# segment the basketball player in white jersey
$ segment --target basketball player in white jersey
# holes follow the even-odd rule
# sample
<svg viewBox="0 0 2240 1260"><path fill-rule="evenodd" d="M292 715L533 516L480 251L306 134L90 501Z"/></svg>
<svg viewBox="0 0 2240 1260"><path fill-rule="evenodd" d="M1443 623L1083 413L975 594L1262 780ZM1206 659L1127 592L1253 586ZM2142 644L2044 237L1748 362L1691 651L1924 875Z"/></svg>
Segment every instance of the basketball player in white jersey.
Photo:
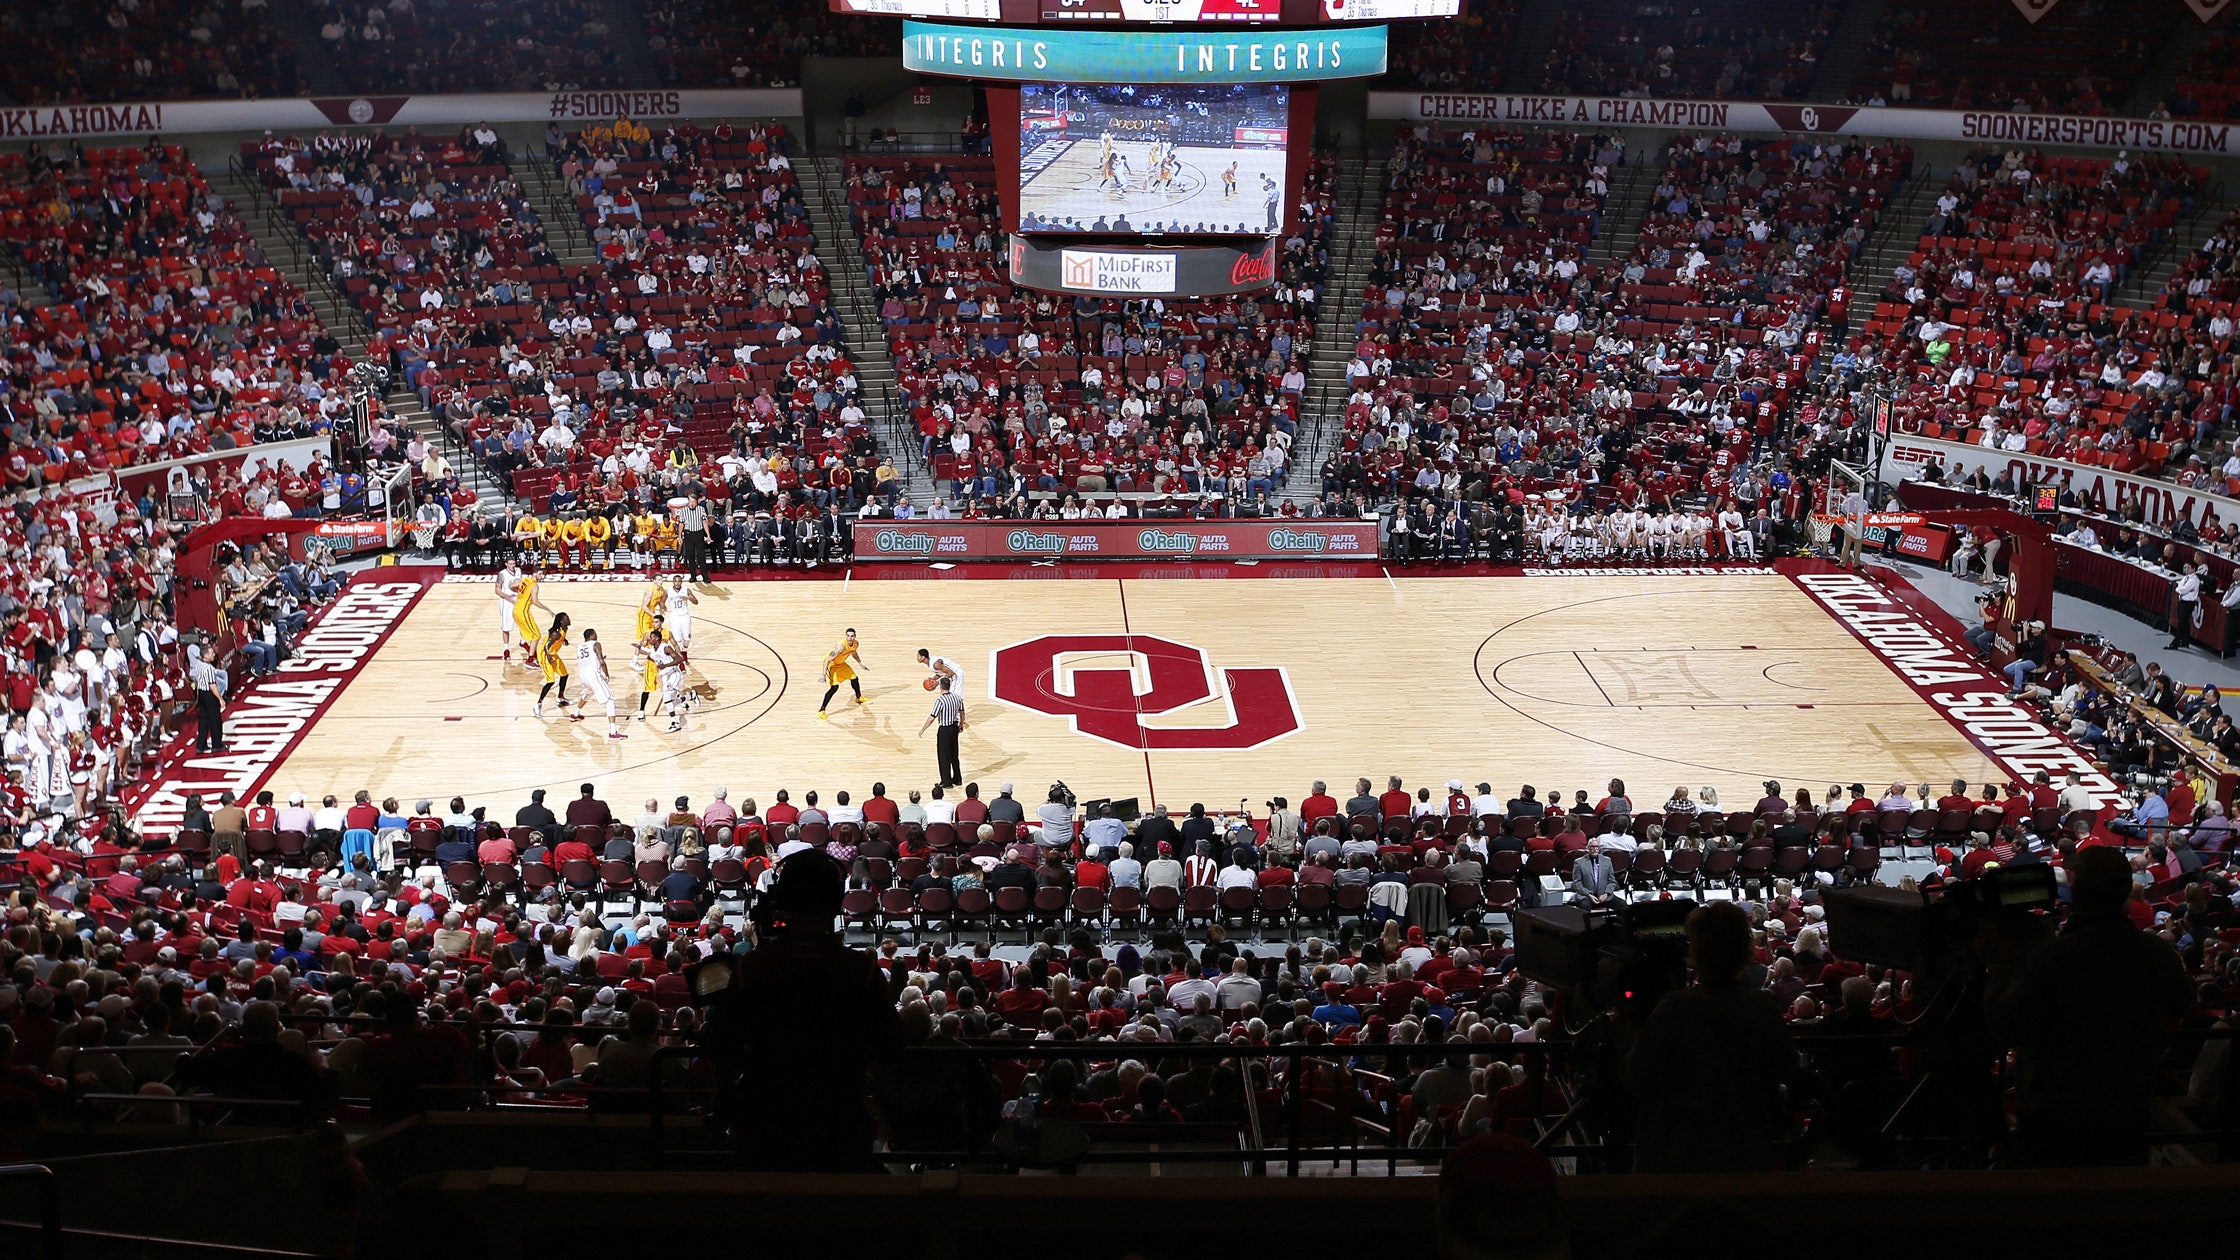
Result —
<svg viewBox="0 0 2240 1260"><path fill-rule="evenodd" d="M520 588L523 576L517 559L509 557L497 577L495 586L500 614L502 661L511 663L511 646L515 623L515 604ZM535 645L524 643L525 656L533 662Z"/></svg>
<svg viewBox="0 0 2240 1260"><path fill-rule="evenodd" d="M929 671L933 684L930 690L938 690L939 680L945 678L950 681L952 694L963 697L965 689L965 678L959 665L949 657L931 654L929 650L921 648L917 652L917 658Z"/></svg>
<svg viewBox="0 0 2240 1260"><path fill-rule="evenodd" d="M583 633L577 652L576 676L590 702L603 705L609 724L608 738L616 740L629 738L619 725L616 706L603 647L596 630L587 628Z"/></svg>
<svg viewBox="0 0 2240 1260"><path fill-rule="evenodd" d="M1722 537L1725 554L1729 559L1755 559L1754 540L1749 532L1747 520L1731 499L1722 508L1717 518L1717 525Z"/></svg>
<svg viewBox="0 0 2240 1260"><path fill-rule="evenodd" d="M679 574L671 577L665 597L664 618L669 635L683 648L690 649L693 635L692 606L699 602L697 594L687 585L684 575Z"/></svg>
<svg viewBox="0 0 2240 1260"><path fill-rule="evenodd" d="M1538 532L1540 549L1551 564L1561 565L1564 557L1567 532L1562 516L1554 508L1546 508L1539 521Z"/></svg>
<svg viewBox="0 0 2240 1260"><path fill-rule="evenodd" d="M1690 510L1681 512L1679 544L1684 558L1698 559L1704 558L1707 552L1709 525L1709 519L1699 513Z"/></svg>
<svg viewBox="0 0 2240 1260"><path fill-rule="evenodd" d="M1652 559L1670 558L1672 544L1672 524L1664 514L1652 513L1647 521L1645 550Z"/></svg>
<svg viewBox="0 0 2240 1260"><path fill-rule="evenodd" d="M651 657L656 667L663 709L670 717L668 733L683 732L686 703L684 692L685 670L685 655L673 639L665 638L651 650Z"/></svg>
<svg viewBox="0 0 2240 1260"><path fill-rule="evenodd" d="M1566 514L1567 538L1567 555L1576 562L1584 564L1592 562L1595 553L1597 522L1591 514Z"/></svg>
<svg viewBox="0 0 2240 1260"><path fill-rule="evenodd" d="M1608 527L1610 553L1613 558L1623 559L1630 556L1634 545L1635 532L1633 512L1620 504L1608 516Z"/></svg>

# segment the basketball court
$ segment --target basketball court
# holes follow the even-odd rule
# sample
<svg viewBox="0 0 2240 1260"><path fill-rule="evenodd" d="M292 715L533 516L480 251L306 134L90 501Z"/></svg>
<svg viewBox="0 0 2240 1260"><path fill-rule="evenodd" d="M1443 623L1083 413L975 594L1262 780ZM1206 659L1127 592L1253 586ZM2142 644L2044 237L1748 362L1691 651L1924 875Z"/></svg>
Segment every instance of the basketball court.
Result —
<svg viewBox="0 0 2240 1260"><path fill-rule="evenodd" d="M660 719L628 723L628 740L608 740L601 713L579 723L532 715L537 673L498 660L497 603L489 578L434 581L283 752L261 786L317 797L364 788L405 801L461 795L505 818L538 786L564 797L589 780L619 809L688 792L699 805L716 784L766 803L775 789L864 792L881 780L895 797L933 782L934 739L917 733L930 707L916 648L958 661L966 676L965 772L990 794L1006 779L1034 799L1056 778L1082 795L1231 810L1281 793L1296 803L1319 777L1342 799L1360 774L1440 790L1448 779L1599 796L1614 775L1646 809L1679 786L1716 788L1723 803L1755 801L1766 778L1822 792L1831 784L2007 779L2001 766L1792 577L1771 571L1407 577L1353 565L1354 577L1163 578L1108 565L1085 576L1059 569L991 568L945 580L743 581L702 588L691 656L708 698L674 736ZM543 599L614 646L617 700L634 713L638 682L623 662L642 581L548 579ZM828 722L817 719L823 657L851 625L861 633L868 705L852 707L843 688ZM886 565L887 577L933 574Z"/></svg>
<svg viewBox="0 0 2240 1260"><path fill-rule="evenodd" d="M1171 185L1145 187L1151 145L1126 142L1115 147L1129 165L1125 193L1105 186L1098 166L1100 147L1094 139L1046 142L1063 150L1023 183L1021 194L1026 210L1043 216L1077 218L1082 224L1125 217L1134 229L1194 230L1201 222L1214 231L1258 231L1266 221L1262 176L1283 187L1287 156L1283 149L1218 148L1182 144L1174 149L1181 169ZM1235 194L1225 195L1221 175L1233 162L1238 168Z"/></svg>

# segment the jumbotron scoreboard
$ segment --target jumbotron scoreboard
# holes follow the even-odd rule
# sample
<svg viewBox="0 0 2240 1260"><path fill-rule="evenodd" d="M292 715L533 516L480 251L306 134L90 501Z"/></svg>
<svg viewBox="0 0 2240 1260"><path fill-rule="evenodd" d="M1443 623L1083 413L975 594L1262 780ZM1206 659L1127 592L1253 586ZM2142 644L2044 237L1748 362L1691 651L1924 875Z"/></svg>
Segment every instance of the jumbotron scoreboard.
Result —
<svg viewBox="0 0 2240 1260"><path fill-rule="evenodd" d="M841 13L948 21L968 21L1023 26L1081 23L1098 24L1263 24L1295 26L1459 17L1465 0L829 0L830 9Z"/></svg>
<svg viewBox="0 0 2240 1260"><path fill-rule="evenodd" d="M1274 284L1282 241L1299 227L1304 179L1311 163L1318 83L1386 73L1389 21L1456 19L1464 0L827 0L837 12L902 18L903 67L918 74L973 81L984 101L1013 284L1052 292L1184 297L1249 292Z"/></svg>

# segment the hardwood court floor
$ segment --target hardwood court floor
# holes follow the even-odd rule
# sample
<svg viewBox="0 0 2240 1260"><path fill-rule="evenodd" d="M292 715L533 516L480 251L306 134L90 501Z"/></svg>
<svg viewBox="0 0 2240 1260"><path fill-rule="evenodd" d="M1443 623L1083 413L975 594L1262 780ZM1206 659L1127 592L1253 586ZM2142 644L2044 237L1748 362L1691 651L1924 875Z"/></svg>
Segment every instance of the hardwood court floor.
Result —
<svg viewBox="0 0 2240 1260"><path fill-rule="evenodd" d="M688 792L697 808L717 783L767 804L775 788L864 791L881 780L895 797L933 782L933 738L916 734L930 704L914 654L921 645L957 661L967 673L966 773L989 793L1009 779L1032 801L1060 777L1081 795L1230 809L1282 793L1295 804L1318 776L1342 799L1357 775L1441 788L1448 779L1601 795L1606 779L1622 777L1643 809L1681 785L1714 786L1727 806L1757 799L1764 778L1821 792L1832 783L1983 781L1993 764L1784 576L1722 575L1359 579L750 582L701 588L692 657L712 696L677 736L659 720L628 723L629 740L608 741L601 714L581 723L530 716L537 675L497 661L496 599L487 581L437 584L273 776L273 790L342 795L362 786L405 801L463 795L507 821L532 787L552 788L555 805L588 780L617 808ZM546 604L599 631L623 662L641 584L556 581L545 584ZM844 688L828 723L816 720L821 660L848 625L861 631L868 707L850 708ZM634 710L637 681L617 667L618 701ZM994 660L1005 647L1007 700L995 698Z"/></svg>

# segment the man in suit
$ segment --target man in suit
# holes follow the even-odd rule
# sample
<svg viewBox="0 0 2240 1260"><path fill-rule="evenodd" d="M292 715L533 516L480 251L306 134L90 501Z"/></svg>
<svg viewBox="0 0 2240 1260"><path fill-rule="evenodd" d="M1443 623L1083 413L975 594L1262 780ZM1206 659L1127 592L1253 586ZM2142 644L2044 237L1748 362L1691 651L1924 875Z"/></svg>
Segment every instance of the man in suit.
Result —
<svg viewBox="0 0 2240 1260"><path fill-rule="evenodd" d="M1139 819L1136 831L1138 852L1157 854L1159 844L1176 845L1180 840L1180 831L1168 815L1166 806L1156 806L1150 816Z"/></svg>
<svg viewBox="0 0 2240 1260"><path fill-rule="evenodd" d="M1760 507L1748 524L1754 552L1753 558L1767 560L1773 558L1776 541L1775 525L1767 509Z"/></svg>
<svg viewBox="0 0 2240 1260"><path fill-rule="evenodd" d="M1606 852L1591 851L1580 856L1574 863L1572 871L1573 890L1578 901L1589 907L1607 906L1616 899L1618 891L1617 877L1612 859Z"/></svg>

